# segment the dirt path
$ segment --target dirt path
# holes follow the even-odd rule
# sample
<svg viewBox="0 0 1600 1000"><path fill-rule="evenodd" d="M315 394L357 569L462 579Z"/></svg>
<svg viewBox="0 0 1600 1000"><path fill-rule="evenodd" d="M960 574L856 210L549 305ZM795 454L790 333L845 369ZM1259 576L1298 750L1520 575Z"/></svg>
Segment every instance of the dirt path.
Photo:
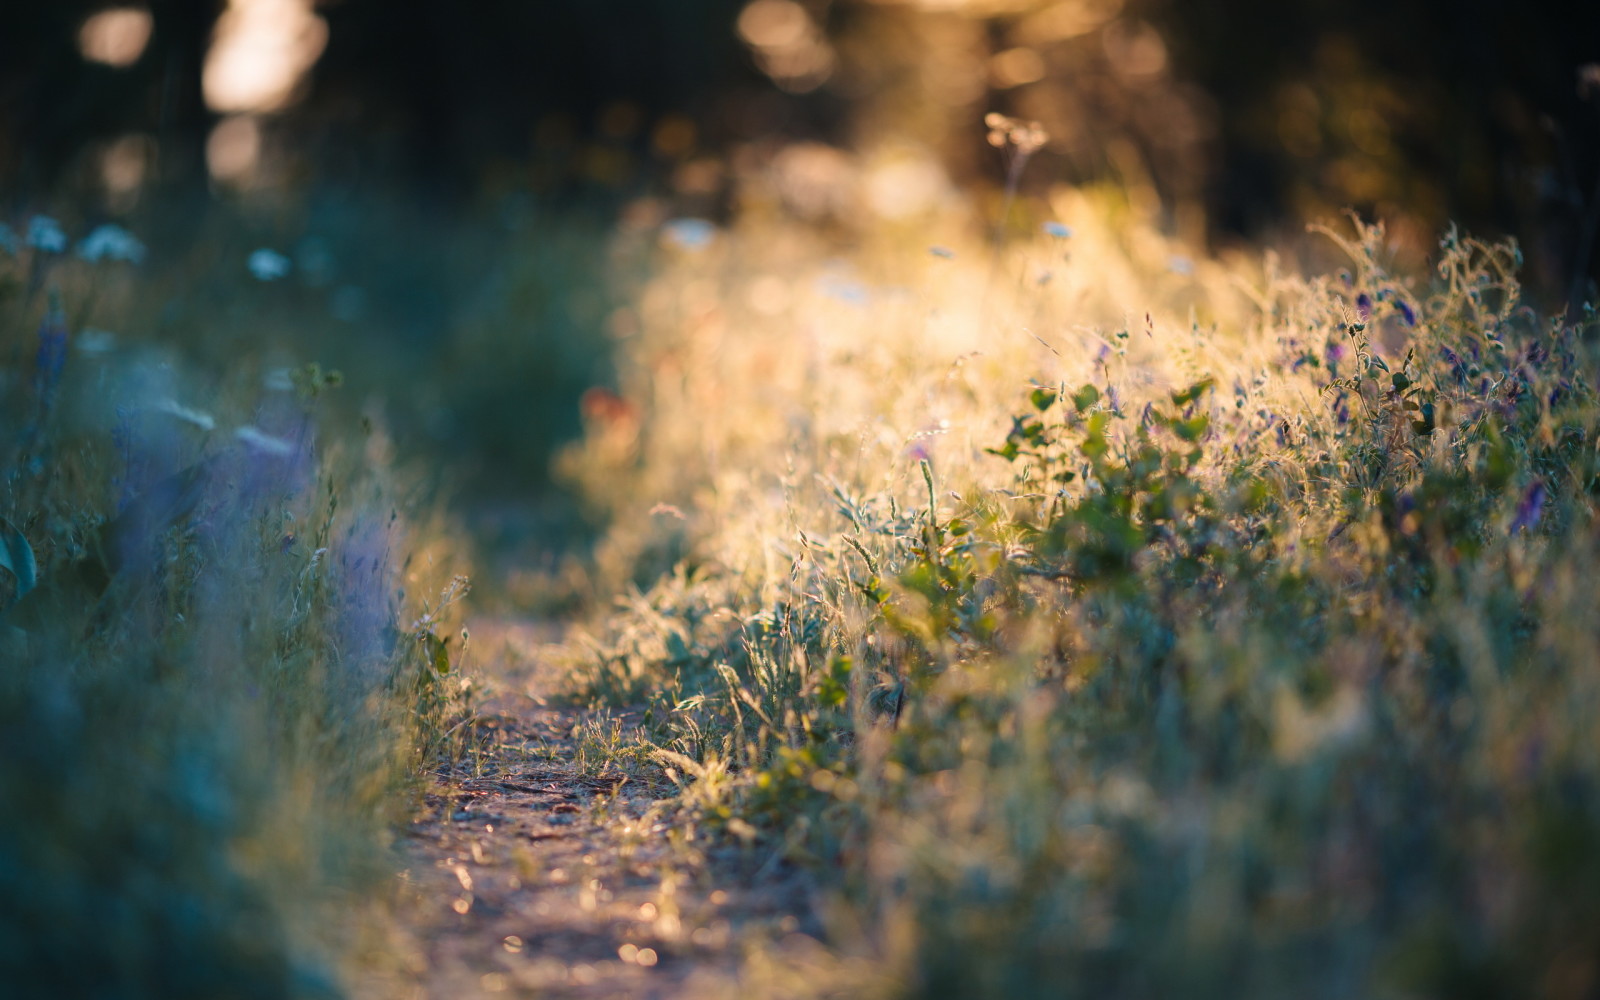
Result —
<svg viewBox="0 0 1600 1000"><path fill-rule="evenodd" d="M690 841L666 805L673 786L612 768L579 770L580 741L595 719L582 711L551 705L546 693L553 689L539 631L530 627L474 624L474 645L500 651L484 671L492 692L480 706L481 753L436 778L407 834L406 901L402 904L409 956L403 985L384 987L379 993L436 999L487 996L694 998L740 994L752 972L741 957L753 952L782 954L816 948L812 878L760 853Z"/></svg>

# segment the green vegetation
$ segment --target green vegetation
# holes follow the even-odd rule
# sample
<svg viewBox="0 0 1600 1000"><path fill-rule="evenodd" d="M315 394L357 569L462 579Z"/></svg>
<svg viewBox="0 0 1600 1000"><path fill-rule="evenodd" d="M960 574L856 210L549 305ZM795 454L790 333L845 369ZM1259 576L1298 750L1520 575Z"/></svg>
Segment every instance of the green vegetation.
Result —
<svg viewBox="0 0 1600 1000"><path fill-rule="evenodd" d="M1312 277L1288 273L1277 261L1191 261L1117 193L1061 193L1050 225L993 258L980 240L870 233L846 262L811 232L754 218L668 260L640 293L621 358L622 395L641 409L636 437L597 424L562 467L612 519L595 564L626 596L574 650L573 695L597 705L647 705L644 725L618 755L649 753L682 790L676 837L745 842L817 873L831 950L774 988L786 995L1186 997L1584 997L1600 982L1600 759L1591 729L1600 704L1600 599L1587 573L1600 555L1596 318L1563 323L1522 301L1517 247L1445 235L1428 274L1394 273L1381 228L1358 223L1317 236L1343 258Z"/></svg>
<svg viewBox="0 0 1600 1000"><path fill-rule="evenodd" d="M394 870L384 846L406 814L418 774L452 747L464 689L453 673L446 607L464 592L440 546L399 511L406 492L375 454L385 446L381 427L346 431L323 413L343 378L313 363L273 369L266 351L235 354L229 370L203 368L193 344L117 338L98 323L153 324L172 266L148 262L143 244L117 228L98 229L71 252L58 225L37 217L0 252L0 470L0 812L0 975L12 996L231 997L338 996L348 964L376 939L374 888ZM255 296L243 257L230 261L236 295Z"/></svg>

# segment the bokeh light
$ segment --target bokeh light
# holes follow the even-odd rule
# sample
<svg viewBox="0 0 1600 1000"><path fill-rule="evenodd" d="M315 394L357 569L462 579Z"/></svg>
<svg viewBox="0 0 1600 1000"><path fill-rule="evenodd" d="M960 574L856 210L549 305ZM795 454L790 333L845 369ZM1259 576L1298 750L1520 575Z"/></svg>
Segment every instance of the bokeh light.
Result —
<svg viewBox="0 0 1600 1000"><path fill-rule="evenodd" d="M327 23L313 12L310 0L232 0L217 23L214 42L206 58L203 82L206 104L218 112L269 112L282 110L292 103L305 76L323 52L328 40Z"/></svg>
<svg viewBox="0 0 1600 1000"><path fill-rule="evenodd" d="M128 67L138 61L149 43L153 28L153 19L149 10L141 7L118 7L99 12L86 19L80 29L78 38L80 51L84 59L118 68Z"/></svg>

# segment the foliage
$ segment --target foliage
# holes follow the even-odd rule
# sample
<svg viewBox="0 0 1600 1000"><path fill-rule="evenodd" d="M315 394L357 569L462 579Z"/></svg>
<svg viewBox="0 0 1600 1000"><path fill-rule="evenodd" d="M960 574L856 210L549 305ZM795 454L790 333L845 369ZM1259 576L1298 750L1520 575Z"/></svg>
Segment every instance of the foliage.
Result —
<svg viewBox="0 0 1600 1000"><path fill-rule="evenodd" d="M856 260L859 294L838 296L838 262L817 265L818 289L761 320L743 313L744 289L781 267L797 289L809 278L795 234L752 229L670 264L640 300L641 333L619 364L649 433L620 460L595 439L567 459L581 480L625 498L600 556L642 583L575 655L577 697L644 706L660 765L683 786L679 818L687 835L775 845L834 893L832 948L843 976L862 955L891 970L902 996L1584 996L1599 977L1592 886L1600 876L1600 763L1588 734L1600 694L1593 672L1600 608L1584 571L1598 553L1594 325L1543 318L1520 298L1517 248L1447 234L1431 277L1391 273L1381 226L1326 231L1350 260L1341 273L1295 278L1264 262L1159 269L1174 251L1106 194L1057 201L1074 235L1064 268L1051 241L1009 247L1008 272L1064 274L997 298L984 250L917 255L903 243L869 246ZM720 287L715 315L685 302ZM677 565L650 580L670 538Z"/></svg>
<svg viewBox="0 0 1600 1000"><path fill-rule="evenodd" d="M403 582L432 589L438 574L401 556L422 547L419 532L397 513L404 494L386 467L367 461L378 427L354 447L323 418L340 376L309 363L284 378L259 355L237 355L231 376L207 376L182 345L127 350L90 325L107 302L132 302L170 274L148 262L62 257L60 241L39 239L0 256L0 754L0 977L16 994L217 997L337 996L349 960L371 924L370 889L390 871L384 845L418 772L444 752L463 698L433 624L463 586L453 582L406 635L399 631Z"/></svg>

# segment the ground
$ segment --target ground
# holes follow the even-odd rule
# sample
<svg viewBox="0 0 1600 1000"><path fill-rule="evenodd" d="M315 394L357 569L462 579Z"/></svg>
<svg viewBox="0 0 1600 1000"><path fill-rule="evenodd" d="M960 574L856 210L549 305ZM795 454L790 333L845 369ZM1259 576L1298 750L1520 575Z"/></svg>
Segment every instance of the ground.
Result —
<svg viewBox="0 0 1600 1000"><path fill-rule="evenodd" d="M685 840L670 810L672 784L579 759L583 732L594 720L589 712L557 703L545 629L494 621L473 624L474 645L495 653L479 670L489 690L477 708L478 754L434 774L406 836L401 910L410 957L403 974L371 984L375 994L435 998L532 995L556 998L636 997L659 998L735 995L751 972L745 957L752 952L801 958L821 934L813 877L768 851Z"/></svg>

